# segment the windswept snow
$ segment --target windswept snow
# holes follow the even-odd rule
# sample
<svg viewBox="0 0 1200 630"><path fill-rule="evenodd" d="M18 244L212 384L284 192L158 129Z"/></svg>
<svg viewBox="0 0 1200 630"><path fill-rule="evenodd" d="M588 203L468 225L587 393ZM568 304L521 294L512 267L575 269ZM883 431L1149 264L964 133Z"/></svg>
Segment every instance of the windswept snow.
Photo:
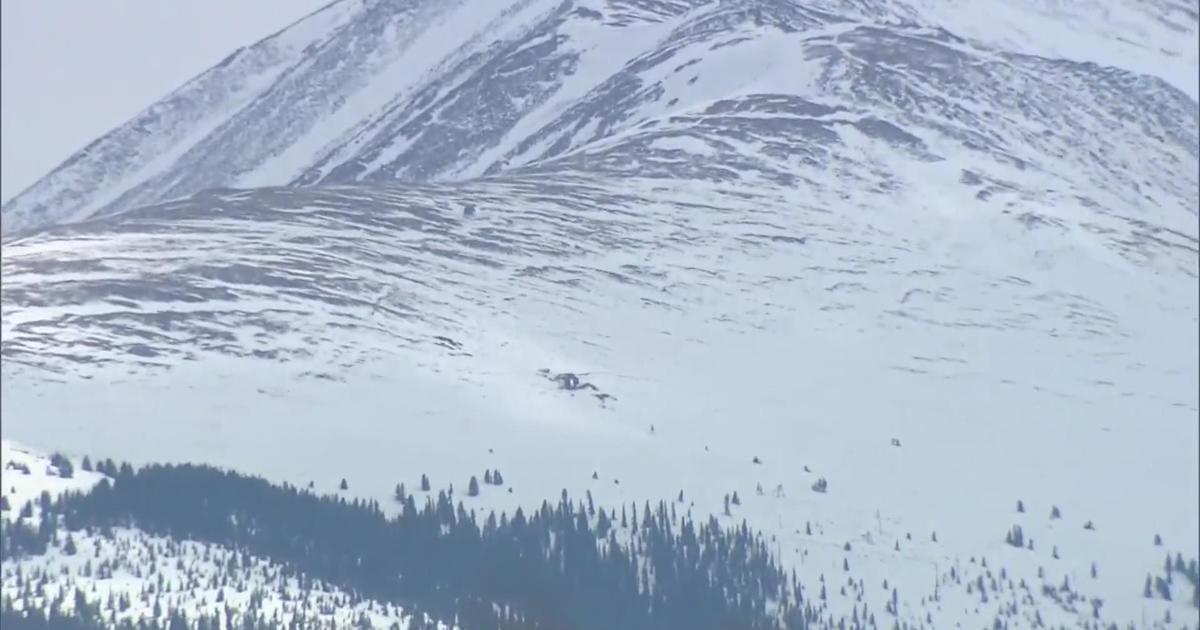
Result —
<svg viewBox="0 0 1200 630"><path fill-rule="evenodd" d="M996 31L966 25L976 3L607 0L582 3L433 3L339 2L302 24L241 54L250 70L222 79L218 68L183 89L205 94L258 77L276 77L234 112L208 107L156 136L188 141L124 142L129 126L97 144L127 156L180 154L165 170L110 187L142 162L82 157L6 208L1 321L5 436L95 457L206 462L327 489L345 476L354 494L388 504L394 486L429 473L438 487L499 467L509 483L470 501L481 508L535 507L564 488L610 506L685 495L688 508L764 530L812 594L825 587L832 610L883 609L897 588L897 620L920 627L989 626L1012 600L1046 624L1157 627L1200 624L1185 592L1168 602L1142 596L1145 577L1161 575L1164 554L1199 557L1200 271L1200 109L1177 71L1197 63L1174 52L1197 18L1169 2L1078 9L1026 2L998 6ZM1097 44L1134 23L1122 61L1100 56ZM547 377L570 371L598 389L565 391ZM1004 541L1015 524L1036 544L1021 550ZM1032 44L1063 27L1079 30L1079 38ZM741 505L724 516L723 496L737 491Z"/></svg>

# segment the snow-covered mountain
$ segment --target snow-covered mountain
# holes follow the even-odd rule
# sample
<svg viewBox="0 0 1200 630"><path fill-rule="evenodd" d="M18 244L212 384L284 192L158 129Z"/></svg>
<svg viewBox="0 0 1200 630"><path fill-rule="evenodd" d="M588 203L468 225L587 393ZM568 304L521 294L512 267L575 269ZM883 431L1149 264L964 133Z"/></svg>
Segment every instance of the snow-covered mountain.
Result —
<svg viewBox="0 0 1200 630"><path fill-rule="evenodd" d="M342 0L227 60L89 147L3 208L3 409L6 435L78 454L221 464L293 484L349 478L354 494L386 502L395 484L425 474L459 482L485 462L504 468L514 492L478 499L480 507L535 507L565 488L613 505L686 495L697 510L768 532L779 556L815 592L830 578L899 584L895 620L920 628L977 624L1091 623L1175 627L1200 623L1184 591L1169 602L1143 596L1143 580L1161 574L1163 552L1200 556L1199 337L1200 106L1195 97L1197 8L1195 2L997 3L742 0L738 1L408 2ZM883 611L893 593L829 588L829 619L852 619L863 600ZM1036 592L1019 615L1009 605L1020 589L991 589L981 602L974 578L998 567ZM1025 550L1004 542L1014 524L1038 544ZM737 490L741 503L724 517L722 497Z"/></svg>
<svg viewBox="0 0 1200 630"><path fill-rule="evenodd" d="M1179 76L1194 80L1197 15L1185 2L1102 4L1061 10L1040 2L1008 3L996 29L966 40L942 26L963 24L967 12L987 13L975 3L823 1L514 0L510 1L349 0L335 3L248 49L240 50L125 125L94 142L2 209L6 233L187 196L208 188L280 185L463 181L484 174L582 170L724 180L755 177L771 183L843 184L794 172L846 157L823 151L839 126L906 147L914 163L957 158L956 152L1038 173L1039 181L1027 194L1076 196L1123 216L1131 206L1174 214L1196 207L1196 88ZM723 167L689 168L678 163L688 141ZM882 173L857 186L884 185L896 176ZM1131 180L1128 167L1133 155L1146 166ZM1066 22L1077 37L1064 39L1053 30Z"/></svg>

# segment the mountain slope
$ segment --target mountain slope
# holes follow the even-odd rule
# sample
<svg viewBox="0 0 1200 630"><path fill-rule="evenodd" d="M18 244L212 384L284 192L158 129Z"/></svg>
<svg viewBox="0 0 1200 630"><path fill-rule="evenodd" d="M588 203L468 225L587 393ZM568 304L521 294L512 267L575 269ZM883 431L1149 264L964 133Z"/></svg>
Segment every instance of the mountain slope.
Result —
<svg viewBox="0 0 1200 630"><path fill-rule="evenodd" d="M478 508L533 509L565 490L612 505L685 495L689 509L762 531L810 594L826 589L829 624L861 614L863 601L914 627L1037 623L1004 613L1022 587L978 590L977 580L1024 583L1046 623L1169 626L1165 614L1198 622L1186 598L1143 597L1144 579L1161 575L1163 552L1198 556L1200 483L1198 242L1200 112L1168 62L1160 77L1095 62L1093 45L1133 20L1130 63L1173 60L1183 33L1195 33L1196 16L1182 3L1135 3L1076 16L1047 3L1004 4L1009 29L961 35L962 6L935 2L628 1L529 3L338 3L263 45L292 51L231 109L164 124L162 154L117 132L99 141L112 159L83 156L4 208L1 399L6 435L79 453L98 451L135 461L206 461L300 486L349 479L355 496L387 503L396 483L466 483L471 471L503 467L512 491L478 497ZM1076 27L1081 37L1036 50L1028 35ZM154 174L134 175L144 157L169 154ZM1006 544L1015 524L1035 546ZM216 69L202 91L224 91ZM1145 47L1160 34L1164 53Z"/></svg>
<svg viewBox="0 0 1200 630"><path fill-rule="evenodd" d="M1153 206L1179 199L1194 216L1196 139L1197 111L1196 99L1166 82L1090 64L1095 47L1060 45L1073 54L1063 61L1031 56L1019 39L1011 50L957 37L940 28L941 20L958 25L962 16L936 3L796 2L785 0L742 0L727 2L558 2L539 0L487 3L374 0L336 3L207 72L133 121L94 143L2 209L6 233L186 196L210 188L322 183L454 181L541 165L549 159L601 153L588 168L660 152L641 143L621 148L634 135L679 134L705 116L732 108L750 113L778 95L788 102L736 121L739 137L775 133L781 106L794 115L791 135L813 133L803 144L819 143L822 118L862 120L869 133L888 134L917 146L936 137L1041 173L1056 192L1066 179L1102 208L1125 215L1128 206ZM1134 42L1195 40L1196 17L1166 6ZM1148 181L1123 181L1129 152L1156 162ZM1040 16L1035 25L1059 22L1031 2L1014 14ZM794 136L759 158L774 162L793 149ZM1163 48L1164 68L1196 66L1172 60L1176 48ZM1101 38L1113 27L1103 20L1092 26ZM950 157L948 147L931 156Z"/></svg>
<svg viewBox="0 0 1200 630"><path fill-rule="evenodd" d="M316 478L325 488L346 476L357 496L386 501L398 481L415 488L419 471L461 486L472 469L502 467L516 492L496 498L500 506L533 508L564 488L614 504L685 493L701 512L721 513L721 496L737 490L744 499L734 515L775 537L782 557L814 591L849 558L856 577L899 584L907 617L990 623L993 610L931 609L931 578L980 554L1033 584L1084 580L1095 561L1102 576L1086 591L1105 601L1103 619L1121 622L1163 613L1159 603L1141 598L1142 578L1162 563L1154 535L1194 558L1197 442L1196 355L1196 300L1177 271L1152 273L1094 243L996 216L988 219L859 208L862 220L728 186L662 190L662 180L603 182L504 181L389 189L359 187L221 192L40 232L5 246L3 405L6 433L76 452L109 452L138 461L210 461L300 485ZM1009 551L1003 536L1017 522L1038 542L1035 552ZM565 391L546 376L574 372L598 390ZM849 616L854 590L832 608ZM1045 518L1055 504L1069 517L1062 523ZM820 477L829 481L827 494L809 490Z"/></svg>

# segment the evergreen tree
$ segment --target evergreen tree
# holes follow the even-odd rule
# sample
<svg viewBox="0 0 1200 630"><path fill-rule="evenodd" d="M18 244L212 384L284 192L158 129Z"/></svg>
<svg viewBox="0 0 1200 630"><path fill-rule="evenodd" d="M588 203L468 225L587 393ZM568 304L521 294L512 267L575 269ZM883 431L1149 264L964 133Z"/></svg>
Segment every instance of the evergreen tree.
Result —
<svg viewBox="0 0 1200 630"><path fill-rule="evenodd" d="M71 462L65 455L56 452L50 456L50 463L57 471L58 476L68 479L73 477L74 468Z"/></svg>
<svg viewBox="0 0 1200 630"><path fill-rule="evenodd" d="M432 489L427 475L422 474L421 478L420 487L421 491L428 492Z"/></svg>
<svg viewBox="0 0 1200 630"><path fill-rule="evenodd" d="M342 478L339 484L339 489L343 491L349 490L348 489L348 484L346 479Z"/></svg>
<svg viewBox="0 0 1200 630"><path fill-rule="evenodd" d="M1025 540L1022 529L1020 525L1013 525L1007 534L1005 539L1006 543L1019 549L1024 547L1025 543Z"/></svg>
<svg viewBox="0 0 1200 630"><path fill-rule="evenodd" d="M475 476L471 476L469 481L468 488L468 496L473 497L477 497L480 491L478 482Z"/></svg>

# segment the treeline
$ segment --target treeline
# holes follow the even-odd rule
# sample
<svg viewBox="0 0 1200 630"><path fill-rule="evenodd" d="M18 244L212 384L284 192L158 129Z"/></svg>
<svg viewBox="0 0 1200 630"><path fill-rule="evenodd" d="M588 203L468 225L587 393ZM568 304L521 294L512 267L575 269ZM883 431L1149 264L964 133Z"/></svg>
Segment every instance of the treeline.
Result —
<svg viewBox="0 0 1200 630"><path fill-rule="evenodd" d="M443 491L426 497L421 506L408 494L398 517L387 518L376 502L348 501L205 466L152 465L139 470L107 464L105 472L114 477L85 494L69 494L54 502L43 496L38 526L21 519L0 529L0 557L43 552L62 532L86 528L104 533L118 526L135 527L152 534L210 542L281 563L299 578L318 578L360 596L398 604L470 630L609 630L617 627L629 630L770 630L804 628L818 619L821 611L802 599L800 585L776 563L763 539L745 526L725 528L714 518L699 523L666 502L608 509L563 494L558 502L531 512L477 514Z"/></svg>
<svg viewBox="0 0 1200 630"><path fill-rule="evenodd" d="M69 608L59 605L52 605L46 610L17 610L12 601L5 599L0 605L0 627L4 630L193 630L218 630L222 628L229 630L275 630L282 625L262 615L248 618L236 623L222 619L233 619L232 611L227 618L216 614L200 614L190 618L180 610L173 611L162 621L145 619L136 621L124 620L110 624L103 621L103 616L90 606ZM327 625L298 623L288 625L289 630L326 630Z"/></svg>

